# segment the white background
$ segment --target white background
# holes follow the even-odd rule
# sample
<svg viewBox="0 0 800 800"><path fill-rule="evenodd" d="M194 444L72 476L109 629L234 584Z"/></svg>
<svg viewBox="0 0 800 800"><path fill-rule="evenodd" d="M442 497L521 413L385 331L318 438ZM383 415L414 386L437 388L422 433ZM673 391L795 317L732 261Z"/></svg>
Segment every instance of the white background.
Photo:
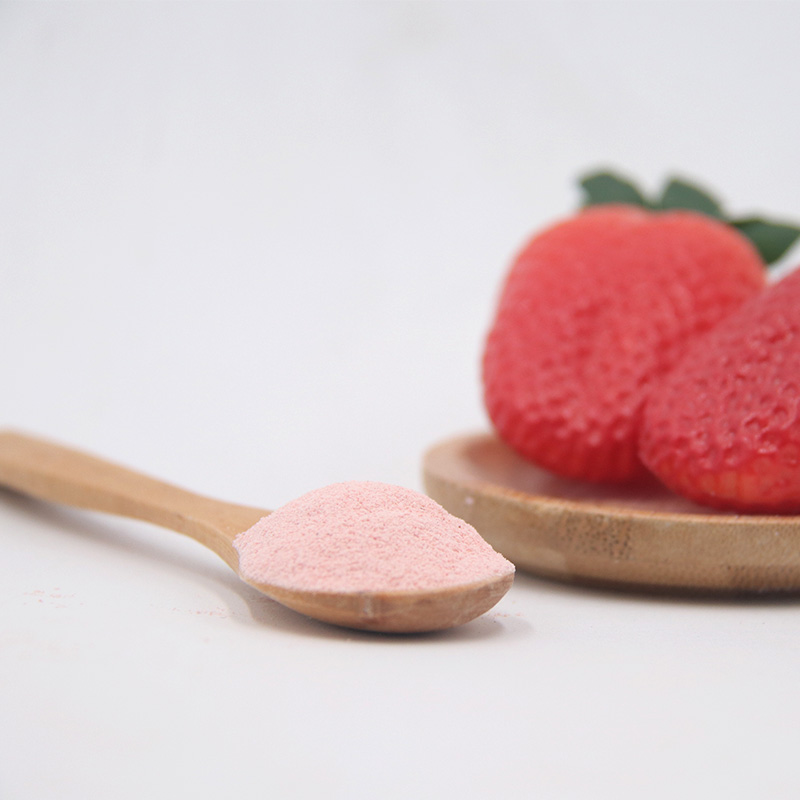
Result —
<svg viewBox="0 0 800 800"><path fill-rule="evenodd" d="M533 230L577 207L576 176L608 164L638 177L653 191L671 171L693 176L720 192L731 210L800 218L800 5L793 3L358 3L1 4L0 11L0 423L48 435L215 497L273 508L313 488L344 479L374 479L420 488L420 454L441 437L488 427L480 399L479 356L498 287L512 254ZM240 583L221 561L192 541L144 524L58 509L1 493L0 511L0 798L324 797L329 798L796 798L800 789L800 610L795 600L727 603L656 599L571 589L520 575L508 596L488 615L456 631L423 637L380 637L326 627L283 609Z"/></svg>

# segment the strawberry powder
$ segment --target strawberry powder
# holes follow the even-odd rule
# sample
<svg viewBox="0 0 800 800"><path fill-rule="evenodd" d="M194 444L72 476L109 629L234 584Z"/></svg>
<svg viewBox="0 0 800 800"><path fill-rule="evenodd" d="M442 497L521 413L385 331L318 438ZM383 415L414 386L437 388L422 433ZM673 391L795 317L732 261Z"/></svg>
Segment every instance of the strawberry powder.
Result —
<svg viewBox="0 0 800 800"><path fill-rule="evenodd" d="M432 499L408 489L378 482L346 482L331 485L308 493L278 509L238 536L233 543L240 557L240 574L248 582L304 591L339 592L422 591L475 583L513 573L515 567L483 540L473 527L450 514Z"/></svg>

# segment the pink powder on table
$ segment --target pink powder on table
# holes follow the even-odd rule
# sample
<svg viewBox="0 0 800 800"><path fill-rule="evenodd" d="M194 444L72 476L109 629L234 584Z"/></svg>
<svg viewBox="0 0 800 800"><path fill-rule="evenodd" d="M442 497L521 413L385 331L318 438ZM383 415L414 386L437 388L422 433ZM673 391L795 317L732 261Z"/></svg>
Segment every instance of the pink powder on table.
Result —
<svg viewBox="0 0 800 800"><path fill-rule="evenodd" d="M234 545L239 554L241 576L250 583L270 585L283 588L325 592L368 592L430 590L474 583L514 573L514 566L490 546L472 526L450 514L432 499L408 489L378 482L344 482L314 490L283 506L235 538Z"/></svg>

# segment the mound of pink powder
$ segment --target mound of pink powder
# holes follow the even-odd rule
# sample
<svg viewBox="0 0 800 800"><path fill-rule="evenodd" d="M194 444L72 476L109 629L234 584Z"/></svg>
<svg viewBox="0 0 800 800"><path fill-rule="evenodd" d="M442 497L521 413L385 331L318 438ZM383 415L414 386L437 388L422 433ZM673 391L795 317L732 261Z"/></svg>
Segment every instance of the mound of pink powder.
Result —
<svg viewBox="0 0 800 800"><path fill-rule="evenodd" d="M515 567L483 540L473 527L450 514L433 500L412 490L378 482L345 482L331 485L308 493L280 508L237 537L233 543L239 554L241 575L247 582L305 591L338 592L422 591L476 583L513 573Z"/></svg>

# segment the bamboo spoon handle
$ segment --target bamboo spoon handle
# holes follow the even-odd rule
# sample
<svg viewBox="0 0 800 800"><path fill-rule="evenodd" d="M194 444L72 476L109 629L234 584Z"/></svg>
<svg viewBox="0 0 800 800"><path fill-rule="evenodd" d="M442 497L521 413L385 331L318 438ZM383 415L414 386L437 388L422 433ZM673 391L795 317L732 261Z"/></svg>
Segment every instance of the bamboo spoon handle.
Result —
<svg viewBox="0 0 800 800"><path fill-rule="evenodd" d="M234 537L256 523L267 511L207 498L82 452L24 434L10 431L0 431L0 484L36 498L147 521L190 536L215 552L238 573L238 555L232 545Z"/></svg>

